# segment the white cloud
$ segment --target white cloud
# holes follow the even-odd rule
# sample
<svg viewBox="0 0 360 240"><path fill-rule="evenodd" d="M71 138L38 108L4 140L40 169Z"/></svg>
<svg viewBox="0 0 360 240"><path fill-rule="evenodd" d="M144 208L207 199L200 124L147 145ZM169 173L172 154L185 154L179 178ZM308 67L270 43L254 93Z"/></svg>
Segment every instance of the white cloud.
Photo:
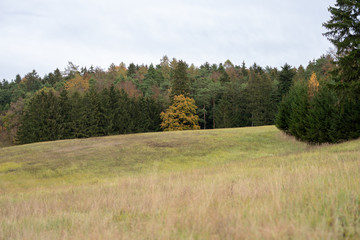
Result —
<svg viewBox="0 0 360 240"><path fill-rule="evenodd" d="M244 59L248 65L255 62L260 65L281 66L286 62L296 66L304 64L326 52L331 44L321 35L325 30L320 25L330 17L326 7L334 4L335 0L327 2L322 1L268 0L240 1L226 0L221 2L200 0L167 1L163 0L147 1L143 0L125 1L106 0L102 1L64 0L60 1L28 0L17 1L1 0L0 5L0 50L1 54L0 65L0 78L13 79L17 73L23 75L35 68L41 75L53 71L56 67L64 68L68 60L82 66L97 65L105 68L113 62L158 63L161 57L166 54L170 57L174 57L199 65L205 62L218 63L229 59L236 64L240 64Z"/></svg>

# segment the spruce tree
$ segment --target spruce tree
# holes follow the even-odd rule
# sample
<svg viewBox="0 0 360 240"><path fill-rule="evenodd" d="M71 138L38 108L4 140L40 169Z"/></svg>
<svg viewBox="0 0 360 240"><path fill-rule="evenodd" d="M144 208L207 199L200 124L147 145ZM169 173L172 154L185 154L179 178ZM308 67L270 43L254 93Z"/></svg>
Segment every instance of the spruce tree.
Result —
<svg viewBox="0 0 360 240"><path fill-rule="evenodd" d="M128 68L127 75L129 77L133 78L135 76L136 72L136 67L134 63L130 63Z"/></svg>
<svg viewBox="0 0 360 240"><path fill-rule="evenodd" d="M177 62L173 71L172 82L171 96L174 97L174 96L183 95L187 97L190 95L190 81L187 74L187 70L188 66L184 61L180 60L181 61Z"/></svg>
<svg viewBox="0 0 360 240"><path fill-rule="evenodd" d="M308 111L309 101L308 96L307 85L301 83L294 84L289 93L291 101L290 102L290 114L288 118L289 124L289 133L297 138L302 140L306 140L307 128L309 127L307 122L308 118Z"/></svg>
<svg viewBox="0 0 360 240"><path fill-rule="evenodd" d="M71 112L72 105L68 96L68 91L64 90L60 93L59 104L59 113L60 117L59 122L59 139L68 139L73 137L72 129L72 125Z"/></svg>
<svg viewBox="0 0 360 240"><path fill-rule="evenodd" d="M271 100L270 98L272 90L272 85L270 79L265 74L261 74L254 72L256 71L251 71L249 76L248 89L249 109L250 107L252 126L256 126L272 124L274 120L271 116Z"/></svg>
<svg viewBox="0 0 360 240"><path fill-rule="evenodd" d="M110 91L106 88L104 88L101 93L99 97L100 104L99 105L99 112L100 116L99 123L99 131L100 135L109 135L113 133L113 129L114 111L112 101L110 94Z"/></svg>
<svg viewBox="0 0 360 240"><path fill-rule="evenodd" d="M295 72L293 70L291 66L286 63L282 68L282 69L279 75L279 83L278 87L279 93L279 100L281 100L283 96L287 94L292 84L293 77L295 76Z"/></svg>
<svg viewBox="0 0 360 240"><path fill-rule="evenodd" d="M59 123L60 119L58 98L57 98L52 90L43 89L35 94L31 100L22 118L20 123L20 127L17 133L17 142L22 144L43 141L47 141L60 139L60 134Z"/></svg>
<svg viewBox="0 0 360 240"><path fill-rule="evenodd" d="M86 109L86 133L88 137L97 136L101 136L102 134L102 130L104 130L100 128L101 117L100 106L100 97L98 93L93 89L89 89L91 90L89 91L85 94L83 102Z"/></svg>
<svg viewBox="0 0 360 240"><path fill-rule="evenodd" d="M339 71L341 81L347 82L354 81L360 81L360 17L359 19L360 11L360 5L359 1L349 0L337 0L337 1L334 7L329 7L329 11L331 14L331 19L322 25L328 29L328 32L323 34L328 38L329 41L333 43L337 51Z"/></svg>
<svg viewBox="0 0 360 240"><path fill-rule="evenodd" d="M111 110L113 114L112 123L112 127L111 134L120 134L121 132L120 130L123 123L121 119L121 95L119 90L117 89L112 85L109 90L109 95Z"/></svg>
<svg viewBox="0 0 360 240"><path fill-rule="evenodd" d="M335 116L336 112L335 110L335 106L337 99L335 93L325 86L322 86L318 92L310 98L310 103L307 120L307 130L305 138L308 142L322 143L327 142L332 142L337 139L332 139L330 133Z"/></svg>

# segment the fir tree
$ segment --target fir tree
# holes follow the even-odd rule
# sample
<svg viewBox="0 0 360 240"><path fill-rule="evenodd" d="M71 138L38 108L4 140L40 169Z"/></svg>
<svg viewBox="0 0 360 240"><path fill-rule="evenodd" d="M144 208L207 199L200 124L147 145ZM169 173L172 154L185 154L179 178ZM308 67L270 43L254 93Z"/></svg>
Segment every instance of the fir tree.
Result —
<svg viewBox="0 0 360 240"><path fill-rule="evenodd" d="M339 70L341 80L346 82L353 81L360 81L360 17L359 19L360 11L360 5L359 1L349 0L337 0L337 1L334 7L329 7L329 11L331 14L331 19L323 24L329 31L323 34L335 45L337 51Z"/></svg>

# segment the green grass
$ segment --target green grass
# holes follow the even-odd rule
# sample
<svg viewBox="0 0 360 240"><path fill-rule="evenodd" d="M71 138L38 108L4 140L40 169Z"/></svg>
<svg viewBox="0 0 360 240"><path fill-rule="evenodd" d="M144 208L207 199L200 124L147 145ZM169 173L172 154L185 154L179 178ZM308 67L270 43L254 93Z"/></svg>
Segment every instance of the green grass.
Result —
<svg viewBox="0 0 360 240"><path fill-rule="evenodd" d="M334 145L310 146L283 135L273 126L248 128L138 134L40 143L2 148L0 156L0 239L185 239L360 239L360 140Z"/></svg>

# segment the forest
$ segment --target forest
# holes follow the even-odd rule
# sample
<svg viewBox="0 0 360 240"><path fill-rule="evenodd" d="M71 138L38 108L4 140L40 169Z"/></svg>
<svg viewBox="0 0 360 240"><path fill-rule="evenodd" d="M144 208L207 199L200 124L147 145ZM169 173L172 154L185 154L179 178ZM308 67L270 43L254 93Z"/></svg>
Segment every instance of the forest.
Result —
<svg viewBox="0 0 360 240"><path fill-rule="evenodd" d="M286 95L293 83L307 81L314 72L319 82L333 81L330 73L335 67L332 55L328 54L310 62L306 67L300 66L296 68L286 64L279 69L259 66L255 63L248 68L244 62L240 65L235 65L229 60L219 64L205 63L199 67L174 58L170 60L167 56L163 57L157 65L138 65L121 63L117 65L111 64L107 70L97 67L80 67L70 62L63 71L57 69L41 78L35 70L23 76L17 75L15 79L10 81L4 80L0 83L0 117L1 141L11 144L108 135L154 131L160 131L160 114L171 105L174 95L182 94L195 100L197 108L196 113L199 117L199 125L201 129L224 128L267 125L274 124L276 113L282 98Z"/></svg>
<svg viewBox="0 0 360 240"><path fill-rule="evenodd" d="M336 4L328 9L332 17L322 25L328 30L324 34L336 49L332 52L308 63L306 67L301 66L297 68L285 63L280 69L268 66L264 68L255 63L248 68L244 62L240 65L233 64L229 59L219 64L205 63L199 67L174 58L170 60L165 54L158 64L142 65L131 63L112 64L105 70L99 67L79 67L70 61L63 71L57 69L41 78L35 70L23 76L17 75L15 79L10 81L4 80L0 83L0 141L12 144L20 144L43 141L166 130L227 128L268 125L275 124L280 130L301 140L311 143L335 143L360 137L360 5L356 1L338 0Z"/></svg>

